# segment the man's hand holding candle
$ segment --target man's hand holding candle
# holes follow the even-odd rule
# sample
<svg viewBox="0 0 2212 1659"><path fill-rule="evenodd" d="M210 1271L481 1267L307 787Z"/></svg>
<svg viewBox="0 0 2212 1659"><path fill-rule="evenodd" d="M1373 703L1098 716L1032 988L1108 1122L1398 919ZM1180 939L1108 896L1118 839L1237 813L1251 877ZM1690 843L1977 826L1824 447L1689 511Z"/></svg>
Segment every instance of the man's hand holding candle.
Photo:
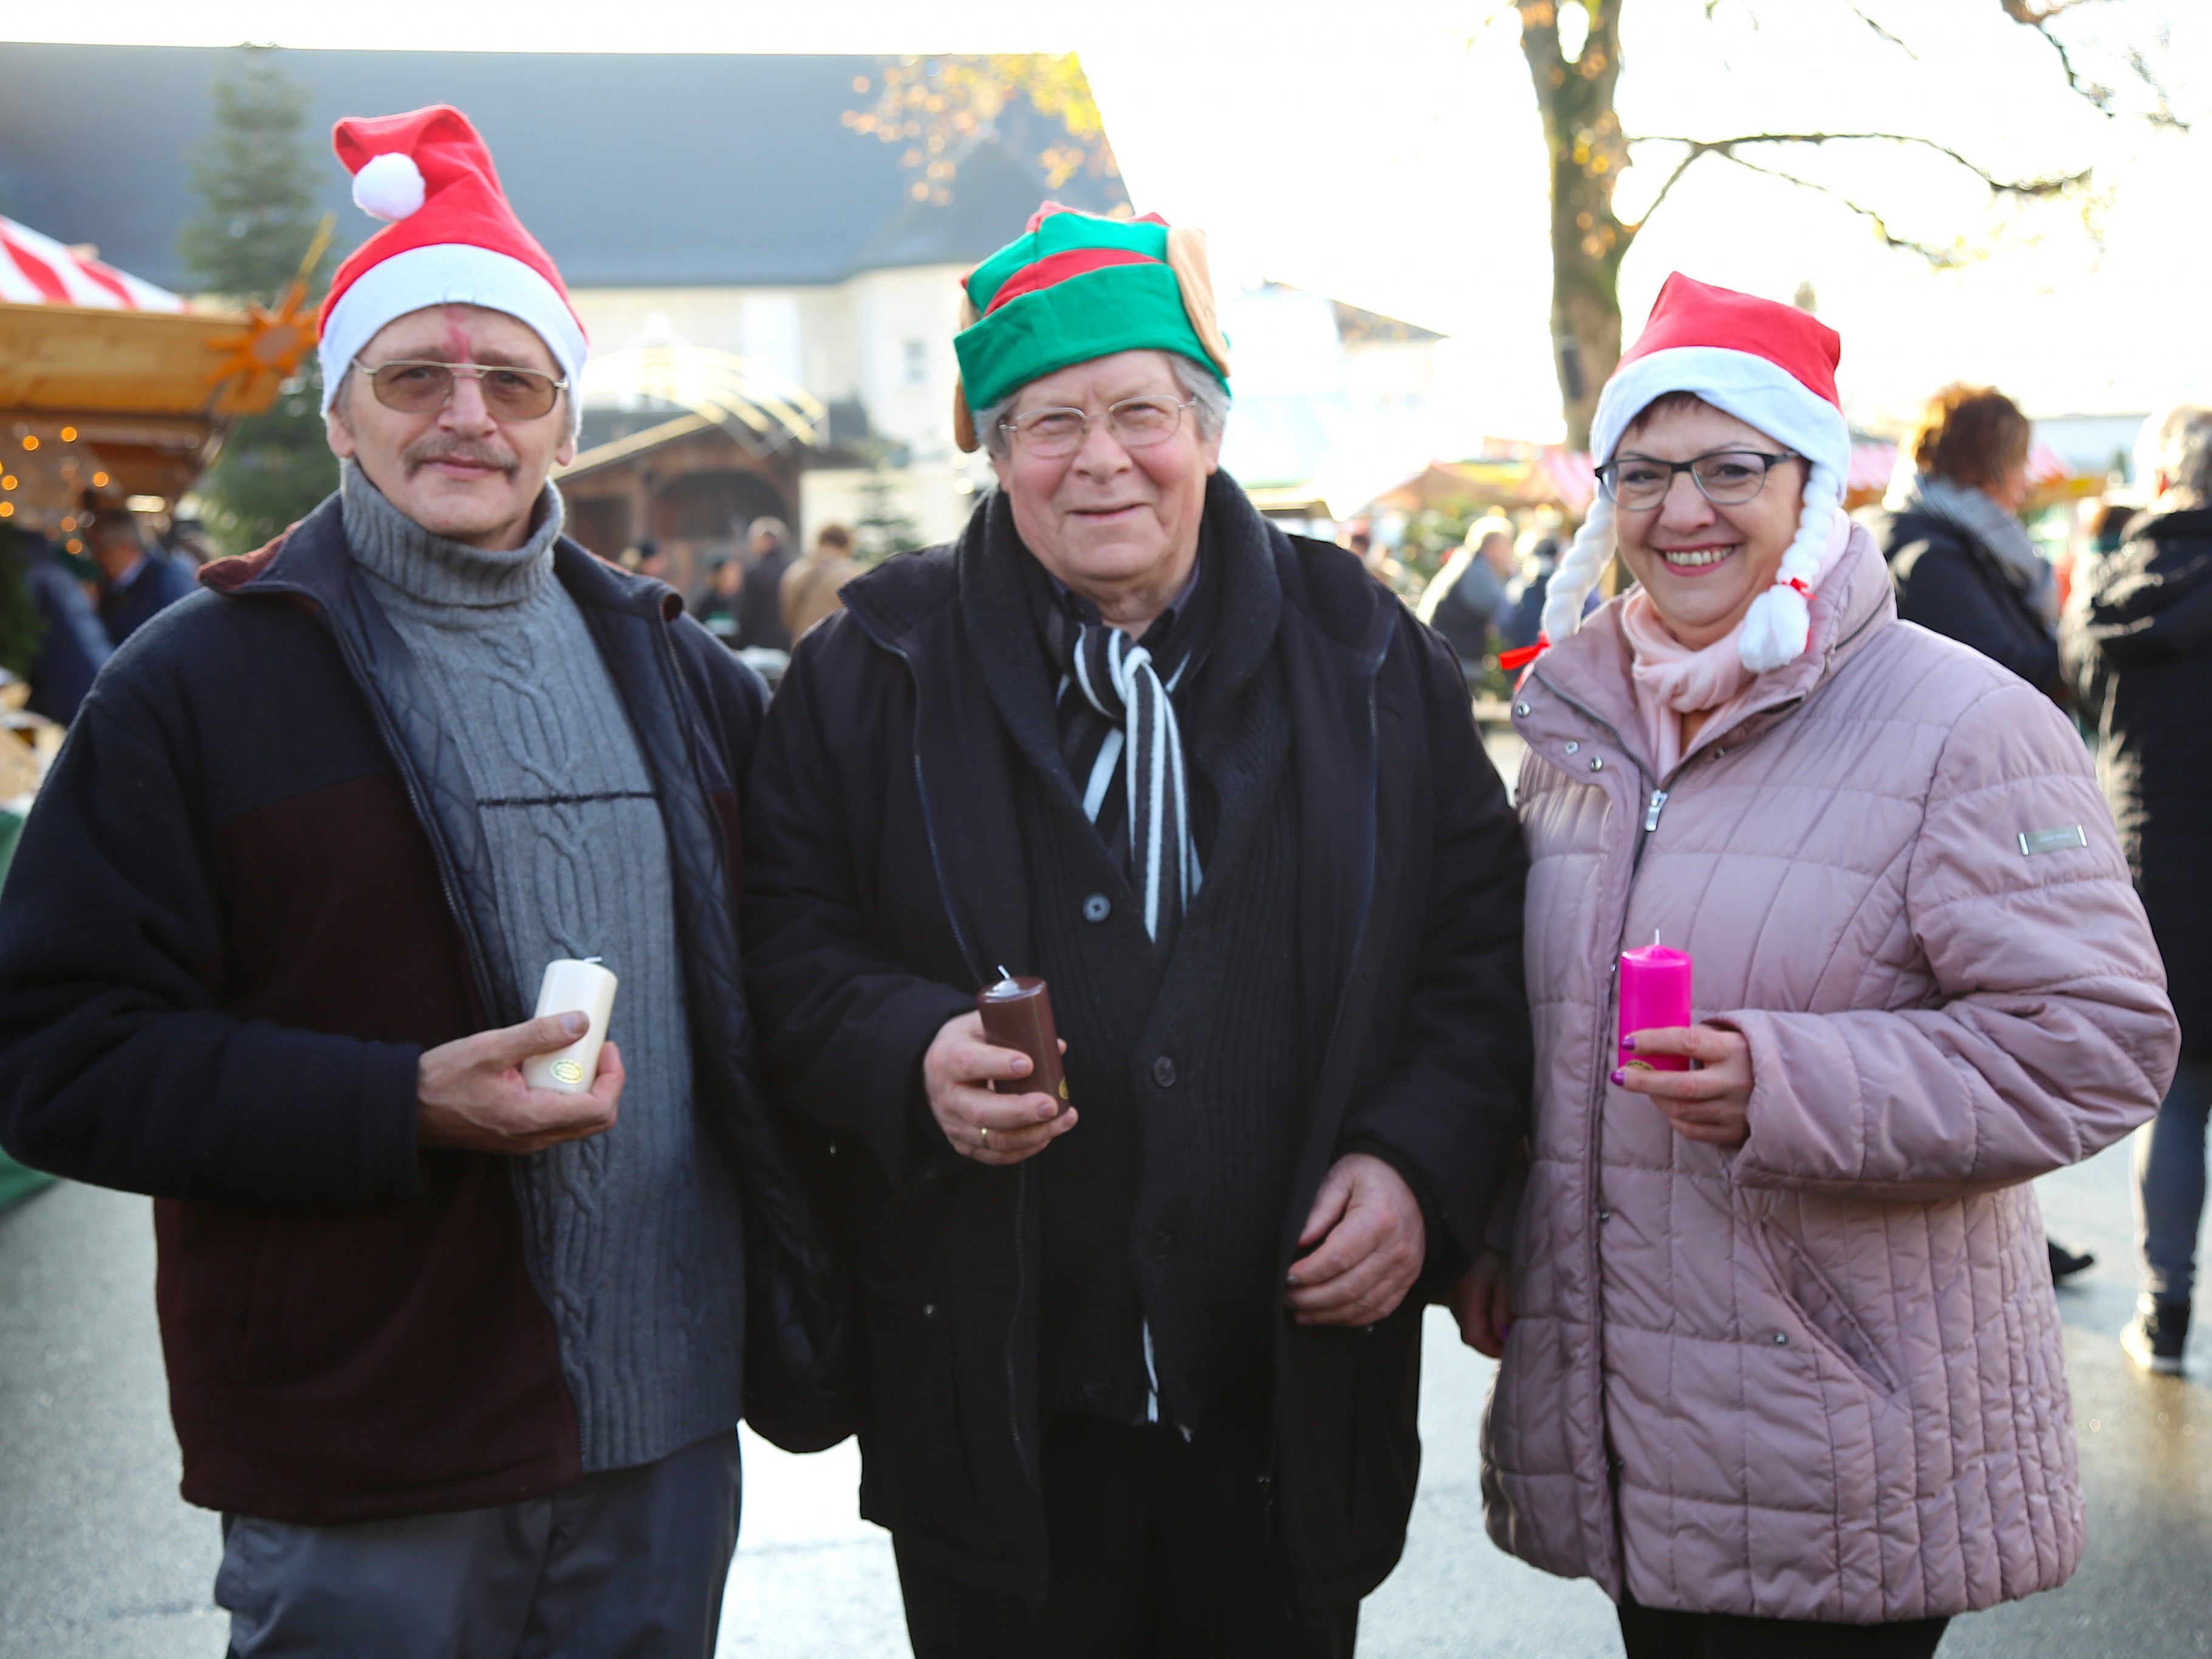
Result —
<svg viewBox="0 0 2212 1659"><path fill-rule="evenodd" d="M1704 1024L1639 1030L1622 1038L1622 1047L1640 1057L1673 1056L1691 1060L1698 1069L1665 1072L1628 1065L1611 1073L1614 1086L1649 1095L1683 1138L1735 1151L1748 1139L1748 1105L1754 1080L1747 1040L1738 1032Z"/></svg>
<svg viewBox="0 0 2212 1659"><path fill-rule="evenodd" d="M923 1079L931 1111L949 1144L963 1156L988 1165L1009 1165L1030 1158L1078 1123L1074 1108L1042 1092L1016 1094L993 1092L992 1083L1019 1081L1035 1070L1029 1054L988 1042L979 1013L969 1012L955 1017L940 1028L921 1061Z"/></svg>
<svg viewBox="0 0 2212 1659"><path fill-rule="evenodd" d="M586 1014L571 1011L472 1036L425 1050L418 1064L418 1141L512 1156L604 1133L614 1125L624 1076L618 1050L611 1042L602 1047L589 1093L533 1088L521 1075L525 1060L568 1047L590 1029Z"/></svg>

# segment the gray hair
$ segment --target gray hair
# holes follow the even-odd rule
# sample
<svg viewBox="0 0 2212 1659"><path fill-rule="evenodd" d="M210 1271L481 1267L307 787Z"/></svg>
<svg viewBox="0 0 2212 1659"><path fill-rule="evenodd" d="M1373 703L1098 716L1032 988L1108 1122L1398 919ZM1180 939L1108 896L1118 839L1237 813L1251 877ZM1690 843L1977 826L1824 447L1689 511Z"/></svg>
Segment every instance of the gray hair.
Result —
<svg viewBox="0 0 2212 1659"><path fill-rule="evenodd" d="M1231 404L1231 393L1210 370L1178 351L1163 351L1180 392L1194 404L1194 415L1200 437L1211 442L1224 431ZM1007 435L1003 424L1027 386L1024 386L975 413L976 428L990 457L1001 460L1009 453Z"/></svg>
<svg viewBox="0 0 2212 1659"><path fill-rule="evenodd" d="M2189 496L2199 501L2212 501L2212 407L2191 400L2179 402L2147 419L2136 441L2135 457L2138 483L2147 489L2154 487L2158 476L2164 475L2170 493Z"/></svg>

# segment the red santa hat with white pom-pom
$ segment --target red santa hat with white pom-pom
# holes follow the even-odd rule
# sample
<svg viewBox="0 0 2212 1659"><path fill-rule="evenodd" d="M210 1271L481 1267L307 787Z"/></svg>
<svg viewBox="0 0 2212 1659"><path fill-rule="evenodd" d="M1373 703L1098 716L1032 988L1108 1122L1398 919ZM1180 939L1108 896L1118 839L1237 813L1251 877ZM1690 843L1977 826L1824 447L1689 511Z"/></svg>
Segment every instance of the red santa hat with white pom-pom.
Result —
<svg viewBox="0 0 2212 1659"><path fill-rule="evenodd" d="M1591 452L1601 465L1609 460L1628 427L1655 399L1671 392L1687 392L1760 431L1808 463L1798 529L1779 566L1775 584L1752 602L1738 635L1738 655L1753 673L1777 668L1802 654L1809 636L1809 598L1830 541L1848 475L1850 440L1835 384L1842 343L1835 331L1797 308L1703 283L1674 273L1664 283L1644 331L1603 387L1591 428ZM1601 491L1548 588L1542 624L1548 641L1563 641L1578 629L1585 599L1614 550L1614 508Z"/></svg>
<svg viewBox="0 0 2212 1659"><path fill-rule="evenodd" d="M368 214L389 222L342 263L321 310L320 353L326 410L347 368L380 329L399 317L430 307L462 302L507 313L532 327L543 339L571 386L571 419L579 407L573 389L588 356L588 342L552 260L517 218L505 197L488 149L466 117L450 106L438 106L390 117L342 118L332 133L337 155L354 175L353 200Z"/></svg>

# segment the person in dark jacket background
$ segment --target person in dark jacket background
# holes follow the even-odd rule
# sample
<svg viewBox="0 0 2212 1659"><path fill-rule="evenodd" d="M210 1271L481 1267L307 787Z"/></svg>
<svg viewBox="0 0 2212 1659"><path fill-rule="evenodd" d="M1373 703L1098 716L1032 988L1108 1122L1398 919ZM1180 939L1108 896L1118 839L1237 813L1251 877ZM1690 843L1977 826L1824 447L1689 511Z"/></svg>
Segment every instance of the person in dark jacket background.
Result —
<svg viewBox="0 0 2212 1659"><path fill-rule="evenodd" d="M1888 561L1900 617L1972 647L2063 704L2056 631L2054 574L2016 515L2027 496L2032 424L2012 400L1991 388L1953 384L1932 397L1905 448L1915 471L1893 486L1882 510L1866 520ZM2048 1260L2055 1282L2086 1270L2096 1258L2049 1240Z"/></svg>
<svg viewBox="0 0 2212 1659"><path fill-rule="evenodd" d="M765 725L749 789L746 921L750 986L779 1101L835 1138L836 1212L860 1279L873 1386L863 1439L863 1511L892 1531L915 1653L937 1656L1348 1656L1360 1600L1396 1563L1415 1486L1421 1276L1468 1260L1522 1126L1530 1061L1519 945L1523 857L1510 806L1476 738L1457 663L1349 553L1271 526L1216 463L1229 397L1200 241L1155 222L1115 222L1051 208L969 277L957 427L987 444L999 479L957 544L890 560L844 589L846 607L802 639ZM1066 1048L1066 1099L1023 1088L1030 1060L983 1040L975 998L1005 970L1046 980Z"/></svg>
<svg viewBox="0 0 2212 1659"><path fill-rule="evenodd" d="M2165 965L2184 1040L2180 1065L2154 1121L2136 1133L2135 1166L2142 1290L2137 1312L2123 1339L2129 1353L2145 1369L2179 1373L2191 1317L2197 1246L2205 1203L2207 1117L2212 1104L2212 409L2185 403L2147 422L2138 453L2138 475L2158 492L2149 509L2130 523L2121 548L2078 568L2060 640L2080 708L2096 727L2100 775Z"/></svg>
<svg viewBox="0 0 2212 1659"><path fill-rule="evenodd" d="M1905 448L1915 471L1893 486L1881 512L1868 515L1868 525L1889 562L1900 617L1975 647L2050 696L2060 696L2053 574L2016 515L2027 497L2031 422L2010 399L1994 389L1953 384L1932 398Z"/></svg>
<svg viewBox="0 0 2212 1659"><path fill-rule="evenodd" d="M59 724L70 723L112 649L86 586L60 564L58 551L41 538L0 526L0 556L14 567L5 574L21 581L40 628L37 647L24 676L29 685L28 710Z"/></svg>
<svg viewBox="0 0 2212 1659"><path fill-rule="evenodd" d="M83 538L101 574L100 620L112 644L119 647L139 628L161 611L191 593L196 586L195 573L180 560L149 542L137 516L118 502L101 502L94 511Z"/></svg>
<svg viewBox="0 0 2212 1659"><path fill-rule="evenodd" d="M569 1632L592 1653L711 1654L738 1518L737 1419L747 1401L746 1273L799 1255L773 1237L796 1185L764 1155L770 1121L753 1068L735 933L737 790L766 701L761 683L652 583L617 572L567 538L550 468L574 453L573 386L586 346L552 264L505 209L480 141L454 110L339 123L337 142L371 198L411 176L417 203L340 267L321 321L327 422L342 488L269 550L210 568L206 587L140 628L100 675L32 812L0 906L0 1144L33 1167L155 1197L159 1311L186 1499L224 1512L217 1602L230 1611L232 1656L354 1652L476 1659ZM582 1034L580 1012L532 1010L549 959L601 957L621 979L611 1030L587 1093L531 1087L520 1065Z"/></svg>
<svg viewBox="0 0 2212 1659"><path fill-rule="evenodd" d="M763 518L754 520L750 534L751 561L745 572L740 604L738 643L743 647L789 651L793 641L784 621L781 600L782 581L792 563L788 530L780 519Z"/></svg>

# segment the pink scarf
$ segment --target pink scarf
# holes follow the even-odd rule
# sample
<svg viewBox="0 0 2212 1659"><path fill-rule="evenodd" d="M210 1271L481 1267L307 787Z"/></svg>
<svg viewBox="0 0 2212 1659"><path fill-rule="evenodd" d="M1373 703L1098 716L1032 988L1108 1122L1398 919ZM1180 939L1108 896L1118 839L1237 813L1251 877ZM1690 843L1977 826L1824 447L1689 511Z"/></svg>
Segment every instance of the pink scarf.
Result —
<svg viewBox="0 0 2212 1659"><path fill-rule="evenodd" d="M1619 622L1632 652L1632 682L1650 743L1656 776L1664 780L1680 764L1684 750L1681 715L1720 709L1746 691L1755 678L1741 661L1736 647L1741 623L1721 639L1698 650L1685 646L1670 631L1647 592L1639 586L1623 603ZM1851 523L1839 508L1814 584L1817 591L1837 565L1849 541Z"/></svg>

